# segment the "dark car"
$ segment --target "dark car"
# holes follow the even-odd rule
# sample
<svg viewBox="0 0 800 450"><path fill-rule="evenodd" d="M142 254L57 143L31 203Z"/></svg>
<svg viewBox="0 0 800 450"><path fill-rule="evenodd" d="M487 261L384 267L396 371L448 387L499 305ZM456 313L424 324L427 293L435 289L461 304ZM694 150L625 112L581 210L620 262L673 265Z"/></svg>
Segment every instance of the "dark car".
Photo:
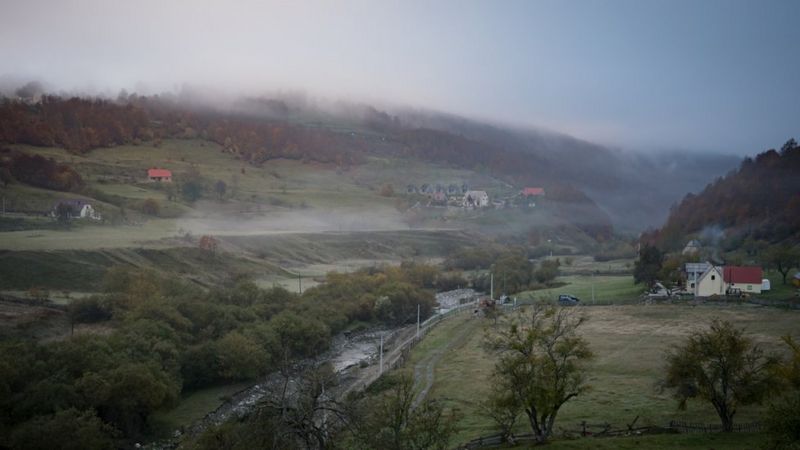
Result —
<svg viewBox="0 0 800 450"><path fill-rule="evenodd" d="M579 304L580 300L576 297L572 295L564 294L560 294L558 300L559 305L564 306L575 306Z"/></svg>

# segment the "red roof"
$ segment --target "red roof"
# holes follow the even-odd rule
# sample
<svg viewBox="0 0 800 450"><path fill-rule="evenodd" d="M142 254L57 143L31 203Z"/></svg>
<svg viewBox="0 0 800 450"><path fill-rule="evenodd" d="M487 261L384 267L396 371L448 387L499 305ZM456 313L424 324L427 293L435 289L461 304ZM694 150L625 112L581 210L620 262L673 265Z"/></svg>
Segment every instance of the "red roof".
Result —
<svg viewBox="0 0 800 450"><path fill-rule="evenodd" d="M522 194L526 196L533 195L544 195L544 189L540 187L525 187L522 192Z"/></svg>
<svg viewBox="0 0 800 450"><path fill-rule="evenodd" d="M148 170L148 177L153 178L160 178L171 177L172 175L170 170L164 169L160 169L152 168Z"/></svg>
<svg viewBox="0 0 800 450"><path fill-rule="evenodd" d="M725 266L723 269L723 278L726 283L745 284L762 284L762 269L758 267Z"/></svg>

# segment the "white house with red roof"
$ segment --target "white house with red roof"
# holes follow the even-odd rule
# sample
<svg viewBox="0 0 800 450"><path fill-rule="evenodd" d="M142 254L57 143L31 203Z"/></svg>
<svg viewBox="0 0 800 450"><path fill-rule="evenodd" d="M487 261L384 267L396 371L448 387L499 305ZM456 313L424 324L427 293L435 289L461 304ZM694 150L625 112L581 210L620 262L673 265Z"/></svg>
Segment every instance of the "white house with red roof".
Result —
<svg viewBox="0 0 800 450"><path fill-rule="evenodd" d="M150 181L165 182L172 182L172 174L170 170L167 169L151 168L148 171L148 178Z"/></svg>
<svg viewBox="0 0 800 450"><path fill-rule="evenodd" d="M738 266L725 266L723 269L723 275L727 290L738 290L742 293L761 293L762 285L762 268L753 266L746 267Z"/></svg>
<svg viewBox="0 0 800 450"><path fill-rule="evenodd" d="M694 283L694 293L696 297L708 297L716 295L720 296L729 294L738 293L759 294L762 290L762 268L751 266L746 267L740 266L714 266L709 264L707 269L697 279Z"/></svg>

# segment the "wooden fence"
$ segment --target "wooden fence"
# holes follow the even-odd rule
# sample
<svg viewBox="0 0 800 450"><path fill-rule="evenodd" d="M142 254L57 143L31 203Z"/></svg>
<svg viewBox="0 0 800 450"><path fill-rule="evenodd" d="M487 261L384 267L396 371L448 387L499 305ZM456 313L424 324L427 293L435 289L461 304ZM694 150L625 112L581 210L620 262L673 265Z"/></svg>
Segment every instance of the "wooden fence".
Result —
<svg viewBox="0 0 800 450"><path fill-rule="evenodd" d="M616 428L607 423L590 424L584 421L578 424L578 429L567 430L566 434L579 435L585 437L607 437L633 435L671 433L715 433L722 432L722 426L718 424L695 423L679 421L670 421L668 426L651 426L635 427L636 418L631 424L627 424L625 428ZM507 443L500 434L479 437L457 447L458 450L470 450L497 447L508 444L514 444L527 443L535 441L535 435L529 434L516 434L511 436ZM760 432L765 430L763 423L757 422L734 424L732 432Z"/></svg>
<svg viewBox="0 0 800 450"><path fill-rule="evenodd" d="M682 433L708 433L723 432L722 424L713 424L697 423L678 421L670 421L668 428L676 430ZM762 422L750 422L752 423L734 424L732 431L735 432L759 432L764 431L765 428Z"/></svg>

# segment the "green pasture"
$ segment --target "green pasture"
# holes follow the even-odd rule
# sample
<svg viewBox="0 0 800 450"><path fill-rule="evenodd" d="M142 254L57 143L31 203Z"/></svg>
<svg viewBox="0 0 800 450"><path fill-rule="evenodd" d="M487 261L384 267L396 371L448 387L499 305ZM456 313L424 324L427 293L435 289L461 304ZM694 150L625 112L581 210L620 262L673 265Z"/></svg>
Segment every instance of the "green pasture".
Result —
<svg viewBox="0 0 800 450"><path fill-rule="evenodd" d="M591 389L588 393L567 403L560 411L557 421L558 433L577 431L582 420L592 424L610 423L616 427L623 427L638 416L637 425L666 425L671 420L708 423L717 423L718 419L711 405L700 402L690 402L688 410L680 411L668 392L661 392L657 386L664 367L664 351L669 345L679 343L689 332L706 326L713 317L728 320L746 329L748 334L768 352L785 352L780 337L787 334L797 335L800 312L741 304L692 306L682 305L618 305L579 308L589 319L582 331L596 357L589 365L588 379ZM484 329L492 326L493 321L465 316L442 324L431 332L422 343L414 349L405 370L428 357L437 348L456 336L463 327L470 327L469 338L449 349L435 367L435 380L429 396L445 400L446 405L460 412L454 444L495 433L495 429L490 420L481 414L480 400L486 395L492 382L493 356L482 348ZM645 446L649 442L656 448L681 448L680 441L692 446L693 439L700 439L698 445L710 437L695 438L680 435L675 441L665 437L642 438ZM762 420L765 406L742 407L735 418L739 423ZM617 448L598 439L590 441L567 441L559 443L564 448ZM638 448L635 440L620 442L621 448ZM525 422L519 424L518 433L528 432ZM743 435L745 439L762 439L757 435ZM737 448L725 440L724 448Z"/></svg>

